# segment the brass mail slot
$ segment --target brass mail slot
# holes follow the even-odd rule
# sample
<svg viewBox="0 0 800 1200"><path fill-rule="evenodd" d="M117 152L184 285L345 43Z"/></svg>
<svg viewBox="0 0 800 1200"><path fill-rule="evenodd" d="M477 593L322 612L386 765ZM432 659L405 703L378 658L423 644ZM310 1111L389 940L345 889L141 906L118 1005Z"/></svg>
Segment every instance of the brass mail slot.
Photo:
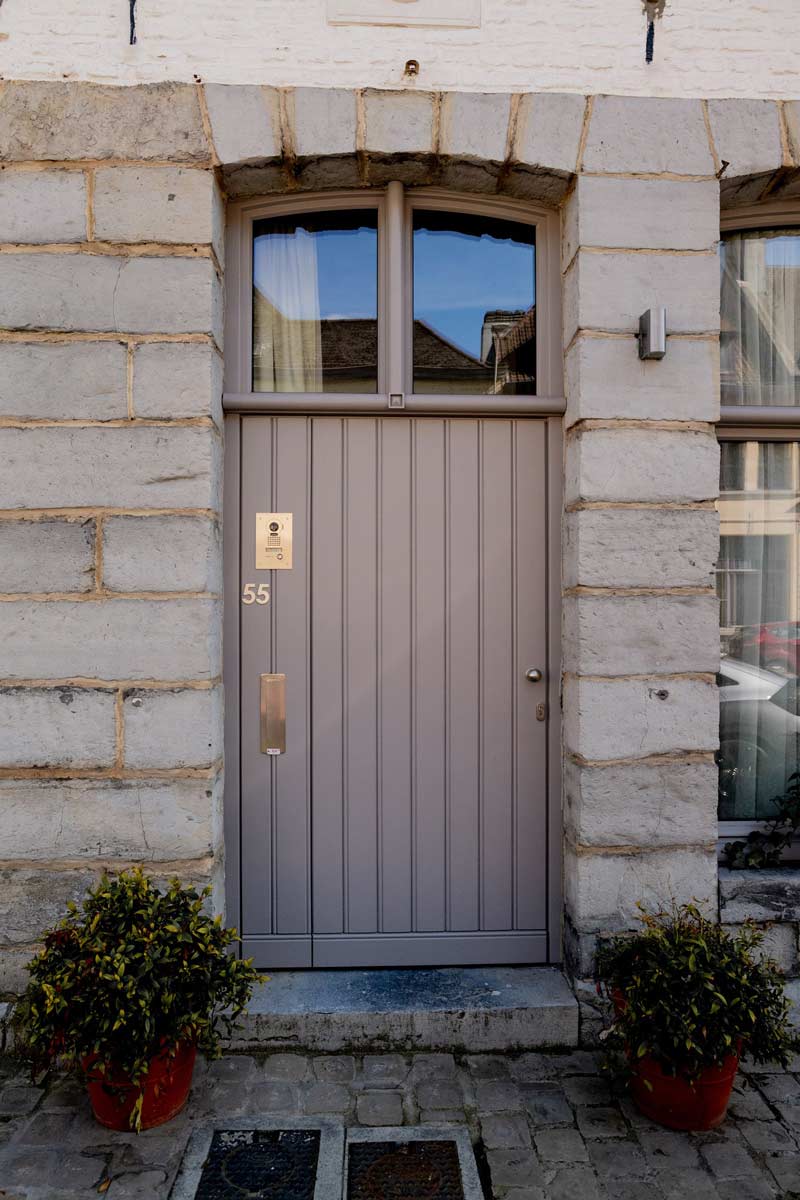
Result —
<svg viewBox="0 0 800 1200"><path fill-rule="evenodd" d="M285 706L285 687L286 675L282 674L261 674L260 679L260 752L269 755L284 754L286 749L285 730L286 711Z"/></svg>

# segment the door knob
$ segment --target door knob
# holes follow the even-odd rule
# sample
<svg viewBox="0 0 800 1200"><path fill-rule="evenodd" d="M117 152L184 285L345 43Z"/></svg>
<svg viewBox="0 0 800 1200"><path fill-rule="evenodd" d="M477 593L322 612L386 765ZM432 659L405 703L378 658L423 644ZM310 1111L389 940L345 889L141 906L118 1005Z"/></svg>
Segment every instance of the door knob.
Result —
<svg viewBox="0 0 800 1200"><path fill-rule="evenodd" d="M533 683L541 681L543 677L543 674L541 670L537 668L528 668L525 673L525 678L529 681Z"/></svg>

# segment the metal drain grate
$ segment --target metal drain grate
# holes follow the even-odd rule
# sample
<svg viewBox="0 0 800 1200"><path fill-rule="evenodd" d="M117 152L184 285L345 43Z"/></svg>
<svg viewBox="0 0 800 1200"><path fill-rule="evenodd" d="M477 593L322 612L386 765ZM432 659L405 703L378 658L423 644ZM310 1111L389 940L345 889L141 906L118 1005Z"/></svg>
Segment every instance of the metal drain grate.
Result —
<svg viewBox="0 0 800 1200"><path fill-rule="evenodd" d="M311 1129L293 1130L240 1130L215 1130L195 1196L197 1200L314 1200L320 1145L320 1131Z"/></svg>
<svg viewBox="0 0 800 1200"><path fill-rule="evenodd" d="M455 1142L447 1140L411 1140L402 1142L350 1142L348 1146L348 1177L347 1200L464 1200L464 1196L458 1150Z"/></svg>

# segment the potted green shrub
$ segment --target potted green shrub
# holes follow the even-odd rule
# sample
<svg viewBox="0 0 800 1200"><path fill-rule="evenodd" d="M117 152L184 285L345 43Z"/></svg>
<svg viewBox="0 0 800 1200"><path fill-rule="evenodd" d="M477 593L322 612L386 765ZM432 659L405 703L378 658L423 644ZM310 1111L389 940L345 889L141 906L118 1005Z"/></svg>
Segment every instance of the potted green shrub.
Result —
<svg viewBox="0 0 800 1200"><path fill-rule="evenodd" d="M628 1061L632 1096L637 1106L647 1117L673 1129L698 1130L713 1128L724 1119L740 1056L745 1053L756 1062L776 1061L785 1065L797 1042L788 1024L788 1007L781 974L773 962L753 956L764 934L747 923L735 934L703 916L693 904L641 916L643 929L637 935L616 938L601 951L598 962L600 985L614 1004L615 1020L605 1039L622 1051Z"/></svg>
<svg viewBox="0 0 800 1200"><path fill-rule="evenodd" d="M44 947L27 966L31 977L23 1002L25 1038L32 1061L39 1068L56 1063L76 1069L85 1078L96 1119L112 1129L147 1129L171 1119L186 1103L197 1049L212 1057L218 1057L222 1032L228 1032L248 1001L258 976L249 960L239 960L229 952L238 937L204 909L210 889L200 892L173 879L163 892L139 869L132 869L112 879L105 875L80 906L70 903L67 917L43 936Z"/></svg>

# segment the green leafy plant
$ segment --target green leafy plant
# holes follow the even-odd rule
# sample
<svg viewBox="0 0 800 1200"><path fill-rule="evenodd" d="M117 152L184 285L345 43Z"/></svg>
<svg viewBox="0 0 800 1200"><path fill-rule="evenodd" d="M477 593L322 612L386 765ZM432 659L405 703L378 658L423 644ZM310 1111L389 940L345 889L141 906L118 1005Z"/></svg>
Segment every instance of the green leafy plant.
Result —
<svg viewBox="0 0 800 1200"><path fill-rule="evenodd" d="M775 815L768 821L763 829L752 830L745 840L739 840L725 844L723 850L725 865L734 869L773 867L779 864L783 852L791 846L800 833L800 773L796 772L789 777L787 791L783 797L775 797L772 802L777 806Z"/></svg>
<svg viewBox="0 0 800 1200"><path fill-rule="evenodd" d="M599 985L614 1002L618 1015L605 1040L634 1061L650 1055L666 1074L695 1082L706 1068L721 1065L732 1053L743 1052L757 1062L777 1061L785 1065L798 1043L788 1023L788 1005L779 968L770 960L758 960L753 954L763 939L763 932L747 922L735 935L702 915L695 905L684 905L650 914L641 909L642 932L632 936L614 938L601 952L598 959Z"/></svg>
<svg viewBox="0 0 800 1200"><path fill-rule="evenodd" d="M43 936L44 947L27 966L31 977L23 1001L24 1039L35 1070L58 1063L85 1073L126 1076L140 1089L131 1124L139 1128L144 1082L150 1061L164 1051L171 1052L181 1043L192 1042L209 1057L219 1057L222 1033L229 1033L246 1005L259 976L249 960L239 960L229 952L238 936L204 908L211 889L200 892L173 879L163 892L139 869L132 869L112 879L105 875L79 906L70 902L67 916Z"/></svg>

